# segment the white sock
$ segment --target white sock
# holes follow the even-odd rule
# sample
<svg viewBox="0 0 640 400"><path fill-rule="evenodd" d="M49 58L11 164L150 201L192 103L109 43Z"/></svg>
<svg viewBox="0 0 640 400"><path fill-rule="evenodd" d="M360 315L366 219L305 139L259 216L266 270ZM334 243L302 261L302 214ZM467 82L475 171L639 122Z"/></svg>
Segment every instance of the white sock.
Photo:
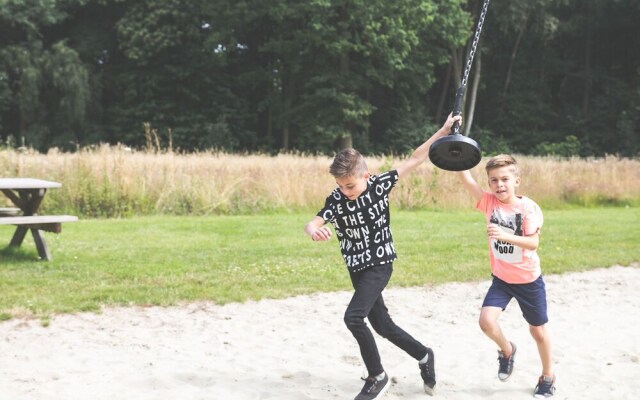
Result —
<svg viewBox="0 0 640 400"><path fill-rule="evenodd" d="M378 381L382 381L384 378L386 374L383 370L383 372L374 378Z"/></svg>
<svg viewBox="0 0 640 400"><path fill-rule="evenodd" d="M424 358L419 361L420 365L421 364L427 363L429 357L429 353L427 353Z"/></svg>

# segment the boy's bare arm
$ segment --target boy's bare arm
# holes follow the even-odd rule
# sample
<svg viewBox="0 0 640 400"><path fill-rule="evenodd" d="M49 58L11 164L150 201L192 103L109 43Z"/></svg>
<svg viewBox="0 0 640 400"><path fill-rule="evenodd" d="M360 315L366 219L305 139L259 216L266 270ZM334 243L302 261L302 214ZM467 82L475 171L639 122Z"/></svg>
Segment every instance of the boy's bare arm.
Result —
<svg viewBox="0 0 640 400"><path fill-rule="evenodd" d="M328 228L324 226L325 222L321 217L315 216L312 220L305 225L304 232L311 237L312 241L328 241L331 237L331 232Z"/></svg>
<svg viewBox="0 0 640 400"><path fill-rule="evenodd" d="M440 138L448 135L455 121L461 121L461 116L453 116L450 114L442 127L425 142L417 148L407 160L397 168L398 176L401 177L406 176L414 170L428 158L429 150L434 141Z"/></svg>
<svg viewBox="0 0 640 400"><path fill-rule="evenodd" d="M512 244L525 249L534 251L538 248L539 242L539 235L537 232L531 235L525 236L518 236L507 232L502 229L499 225L495 224L488 224L487 227L487 234L490 239L494 239Z"/></svg>
<svg viewBox="0 0 640 400"><path fill-rule="evenodd" d="M484 192L480 185L474 179L469 170L464 170L466 171L462 171L456 172L466 190L473 196L476 201L479 201L482 197Z"/></svg>

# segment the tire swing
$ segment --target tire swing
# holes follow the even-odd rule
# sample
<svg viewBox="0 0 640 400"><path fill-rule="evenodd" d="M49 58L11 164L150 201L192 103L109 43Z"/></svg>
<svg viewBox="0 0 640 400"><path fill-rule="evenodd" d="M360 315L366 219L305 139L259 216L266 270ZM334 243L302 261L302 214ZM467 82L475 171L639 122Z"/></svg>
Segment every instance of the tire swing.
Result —
<svg viewBox="0 0 640 400"><path fill-rule="evenodd" d="M435 141L431 146L429 152L429 158L434 165L442 169L450 171L461 171L470 169L476 166L481 160L481 151L477 142L469 137L460 134L460 126L458 122L455 122L451 129L450 134ZM461 115L462 100L464 96L468 77L474 57L478 43L484 20L490 0L485 0L481 12L469 54L465 70L462 78L460 87L457 89L453 111L452 112L453 116Z"/></svg>

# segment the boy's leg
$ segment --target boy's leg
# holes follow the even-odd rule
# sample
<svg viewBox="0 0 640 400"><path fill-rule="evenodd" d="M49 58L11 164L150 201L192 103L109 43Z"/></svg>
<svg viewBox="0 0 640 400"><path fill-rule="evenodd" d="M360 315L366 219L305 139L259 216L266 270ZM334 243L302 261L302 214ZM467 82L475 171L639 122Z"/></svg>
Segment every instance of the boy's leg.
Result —
<svg viewBox="0 0 640 400"><path fill-rule="evenodd" d="M482 331L491 339L496 343L500 349L508 358L513 350L511 344L504 335L498 323L498 319L512 298L509 285L505 282L495 277L494 277L491 285L487 292L483 301L481 312L479 320L479 325Z"/></svg>
<svg viewBox="0 0 640 400"><path fill-rule="evenodd" d="M385 338L417 360L424 358L427 353L427 348L401 328L394 323L389 314L381 294L368 316L371 325L378 334Z"/></svg>
<svg viewBox="0 0 640 400"><path fill-rule="evenodd" d="M417 360L423 359L427 353L427 348L401 328L394 323L389 314L382 295L382 293L376 301L368 315L368 319L375 331L381 336L385 338ZM388 264L390 267L392 273L392 264Z"/></svg>
<svg viewBox="0 0 640 400"><path fill-rule="evenodd" d="M507 381L513 372L516 350L516 346L505 337L497 320L512 298L511 288L506 282L494 277L492 284L487 293L484 300L479 320L480 327L487 336L496 343L499 349L498 354L499 367L498 370L498 378L502 381Z"/></svg>
<svg viewBox="0 0 640 400"><path fill-rule="evenodd" d="M434 354L432 350L426 347L393 322L389 314L382 295L381 294L368 315L369 322L377 333L388 340L411 356L419 362L420 373L424 383L424 389L427 394L433 395L436 381ZM392 270L392 263L390 265Z"/></svg>
<svg viewBox="0 0 640 400"><path fill-rule="evenodd" d="M552 365L552 358L551 343L549 335L545 325L533 326L535 325L530 325L530 332L536 343L541 361L542 365L542 373L538 380L534 390L534 398L545 398L552 397L556 390L556 380Z"/></svg>
<svg viewBox="0 0 640 400"><path fill-rule="evenodd" d="M479 321L480 328L489 338L495 342L499 349L503 352L506 357L509 357L513 351L511 342L506 337L503 333L498 323L498 319L503 311L503 309L499 307L489 306L484 306L481 310Z"/></svg>
<svg viewBox="0 0 640 400"><path fill-rule="evenodd" d="M542 374L539 378L536 386L534 390L534 397L545 398L553 396L555 389L555 377L553 373L550 337L546 328L548 320L547 312L546 289L542 275L533 282L521 285L515 285L513 293L519 304L525 319L529 324L530 332L536 343L541 361L542 365Z"/></svg>
<svg viewBox="0 0 640 400"><path fill-rule="evenodd" d="M531 283L522 285L518 285L517 290L514 294L523 313L524 318L528 322L530 332L537 345L542 365L542 374L548 376L553 375L552 368L551 343L546 325L548 321L547 311L546 290L545 283L541 275L537 280Z"/></svg>
<svg viewBox="0 0 640 400"><path fill-rule="evenodd" d="M513 372L516 352L516 347L514 343L507 340L500 327L497 320L503 310L497 307L486 306L482 308L479 323L483 332L497 344L499 348L498 353L498 361L499 365L498 372L498 378L502 381L507 381Z"/></svg>
<svg viewBox="0 0 640 400"><path fill-rule="evenodd" d="M368 371L369 376L376 376L384 372L375 340L370 330L364 321L380 297L383 289L385 288L391 275L391 267L387 264L378 266L370 267L362 271L350 273L353 286L355 291L344 315L344 320L347 327L351 332L358 343L363 360Z"/></svg>
<svg viewBox="0 0 640 400"><path fill-rule="evenodd" d="M545 325L537 326L530 325L530 332L536 343L541 361L542 365L542 375L549 376L553 376L552 358L551 343L549 335Z"/></svg>

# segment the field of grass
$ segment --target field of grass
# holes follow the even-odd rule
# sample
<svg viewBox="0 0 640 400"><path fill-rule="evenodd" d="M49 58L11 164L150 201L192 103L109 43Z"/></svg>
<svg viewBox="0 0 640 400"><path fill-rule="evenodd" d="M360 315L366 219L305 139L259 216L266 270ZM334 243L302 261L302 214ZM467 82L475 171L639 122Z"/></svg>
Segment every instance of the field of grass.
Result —
<svg viewBox="0 0 640 400"><path fill-rule="evenodd" d="M349 289L348 276L334 237L330 242L313 242L303 234L303 226L314 214L294 212L254 215L218 216L152 216L123 219L84 219L76 223L65 224L61 235L45 234L53 255L52 262L37 261L37 252L29 235L19 250L6 248L14 228L3 226L0 230L0 320L20 316L33 316L46 320L50 314L100 310L103 305L168 305L200 300L209 300L218 303L245 301L249 299L279 298L306 293ZM453 281L483 280L489 277L488 255L482 214L471 211L410 211L393 209L392 226L399 258L396 263L392 286L430 285ZM544 273L559 273L621 264L628 265L640 261L640 209L632 207L546 210L540 251Z"/></svg>
<svg viewBox="0 0 640 400"><path fill-rule="evenodd" d="M200 300L222 303L267 298L280 298L304 293L349 289L348 277L335 239L328 243L312 243L302 232L303 225L314 215L336 184L328 173L331 157L289 154L269 155L238 155L210 152L192 154L137 152L121 146L98 146L73 153L0 150L0 170L3 176L40 178L62 182L63 188L49 190L40 212L78 214L80 222L65 224L61 235L45 234L55 260L40 263L30 235L19 250L7 248L14 227L0 226L0 320L18 316L44 317L56 313L99 310L104 305L167 305ZM559 273L618 264L629 265L640 261L640 160L609 157L598 159L562 159L518 156L523 177L519 192L533 198L543 207L545 222L540 251L545 273ZM396 186L391 196L394 239L399 256L391 285L406 286L486 279L489 273L482 215L471 210L472 201L460 187L455 174L439 170L426 163ZM367 157L370 170L375 173L398 166L404 156ZM484 161L472 171L481 184L485 182ZM0 195L0 207L12 205Z"/></svg>

